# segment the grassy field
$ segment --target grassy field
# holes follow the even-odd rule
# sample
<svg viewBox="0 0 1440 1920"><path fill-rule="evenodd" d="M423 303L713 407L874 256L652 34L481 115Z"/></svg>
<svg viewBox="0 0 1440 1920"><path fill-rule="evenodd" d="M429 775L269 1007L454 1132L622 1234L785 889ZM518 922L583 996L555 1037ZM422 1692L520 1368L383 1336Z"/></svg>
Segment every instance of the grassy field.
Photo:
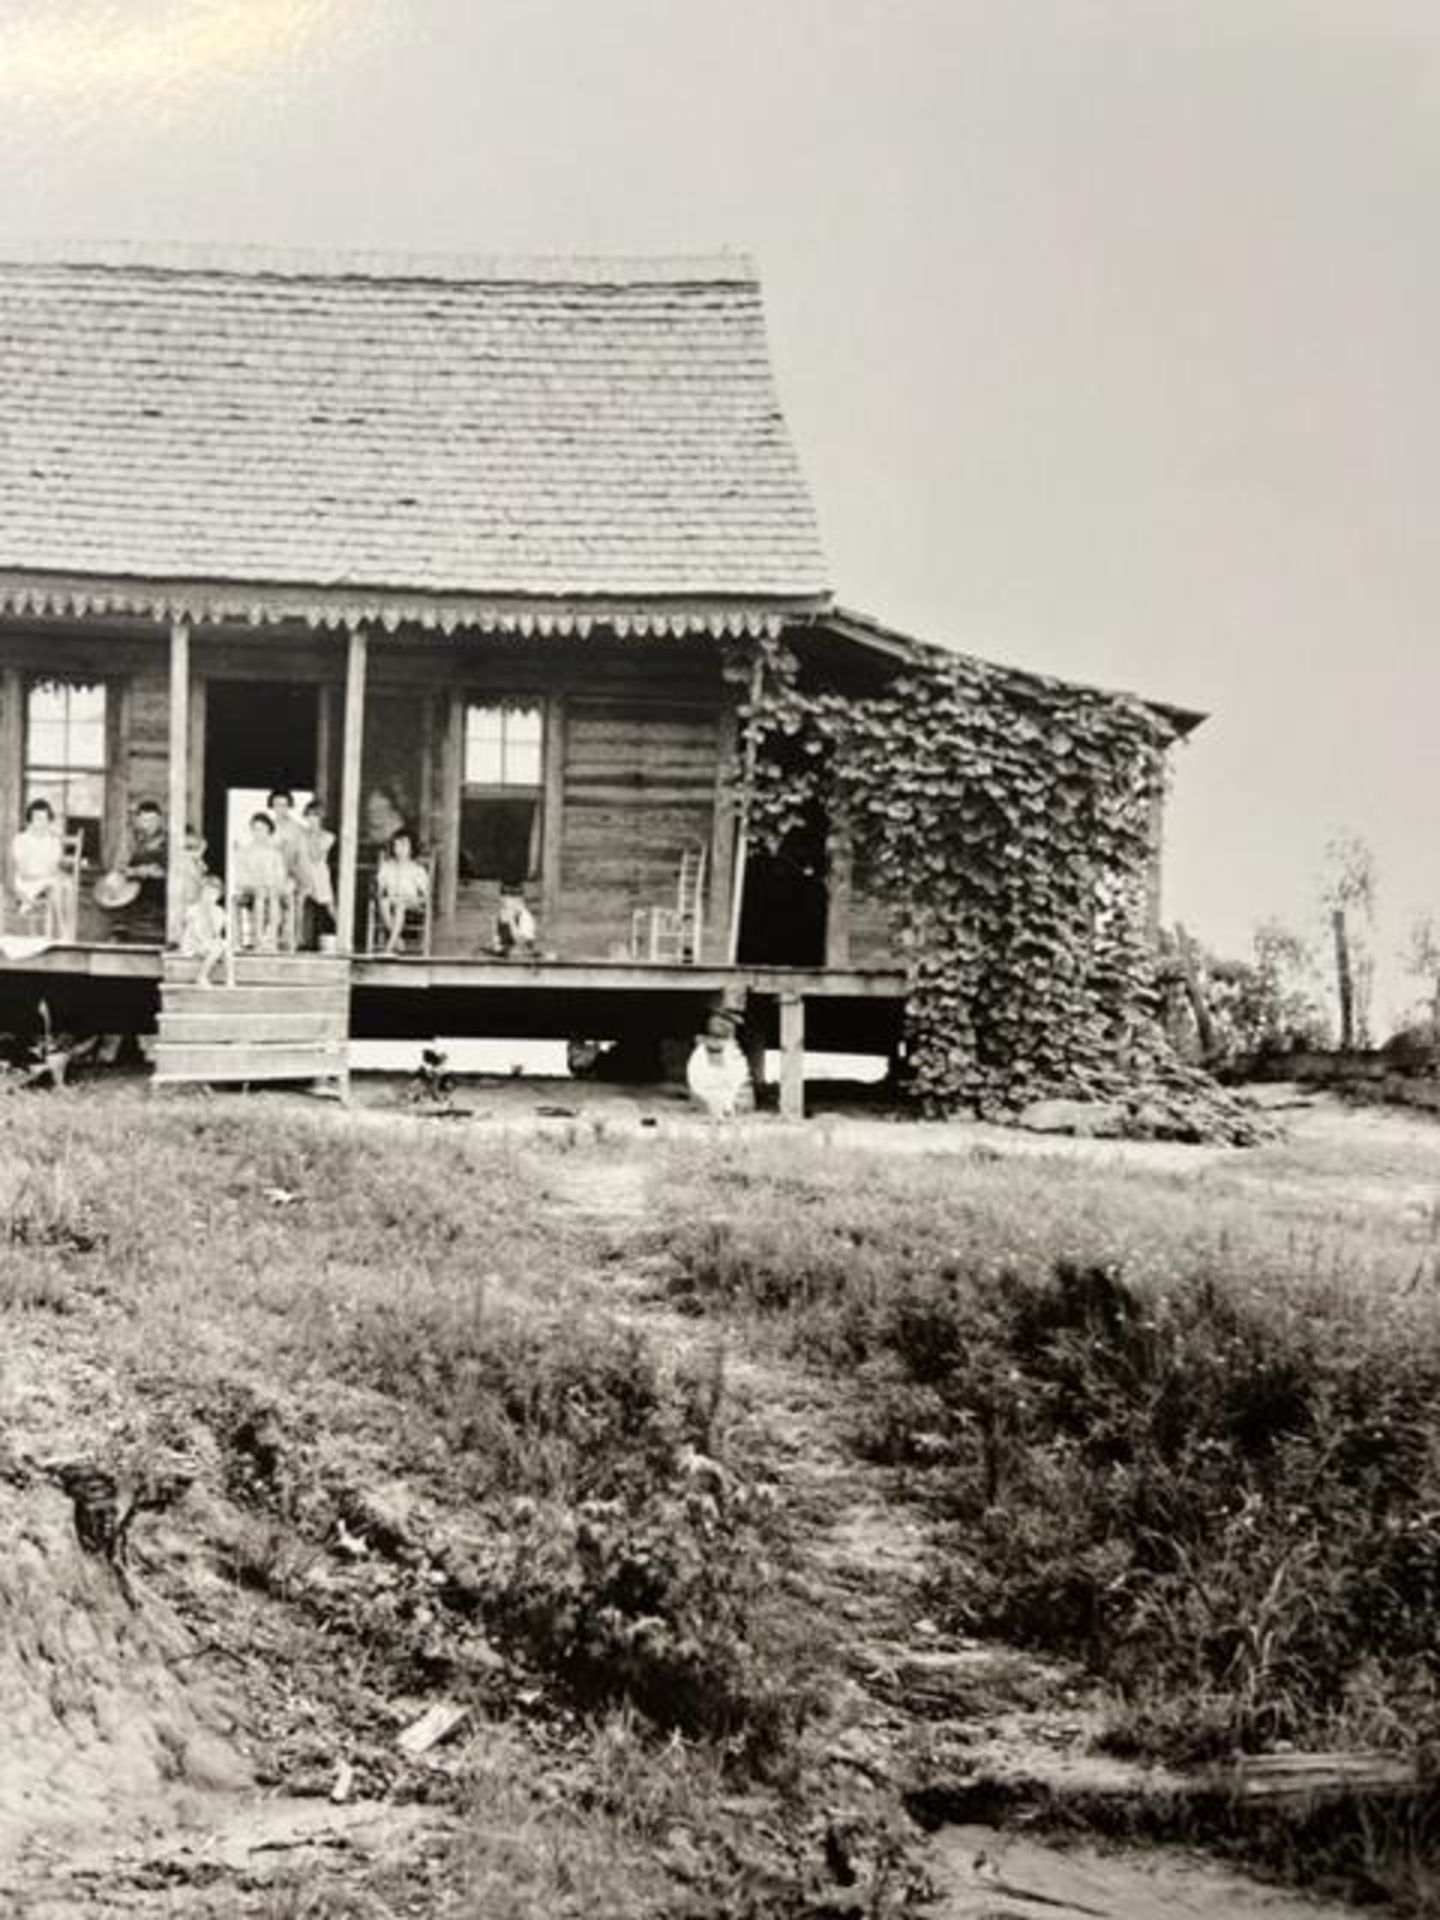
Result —
<svg viewBox="0 0 1440 1920"><path fill-rule="evenodd" d="M872 1167L862 1182L844 1160L796 1162L777 1175L756 1148L691 1161L668 1242L681 1270L675 1288L701 1308L740 1314L848 1385L857 1446L906 1473L943 1528L935 1572L935 1604L952 1626L1074 1656L1115 1688L1114 1747L1187 1762L1285 1740L1311 1746L1428 1746L1440 1738L1440 1664L1433 1639L1440 1578L1440 1141L1427 1127L1355 1123L1304 1142L1220 1160L1191 1175L1099 1170L1093 1161L980 1162L937 1181L934 1164Z"/></svg>
<svg viewBox="0 0 1440 1920"><path fill-rule="evenodd" d="M855 1691L830 1596L816 1597L815 1523L795 1491L818 1421L790 1433L765 1397L812 1393L872 1497L924 1517L927 1558L913 1609L943 1635L995 1637L1075 1662L1104 1692L1110 1748L1183 1762L1280 1741L1428 1749L1440 1736L1433 1624L1439 1588L1440 1130L1333 1113L1288 1146L1185 1162L968 1151L887 1159L765 1130L687 1140L498 1139L463 1124L359 1120L285 1100L98 1098L14 1097L0 1117L0 1550L63 1509L42 1463L84 1454L131 1478L180 1461L195 1485L176 1511L136 1528L140 1606L177 1622L198 1662L228 1677L239 1748L286 1806L331 1791L341 1764L353 1799L425 1812L368 1856L189 1885L187 1913L306 1914L881 1916L919 1909L923 1876L895 1794L833 1764ZM422 1761L397 1757L396 1733L437 1698L469 1708L466 1734ZM93 1809L118 1832L131 1812L119 1796Z"/></svg>

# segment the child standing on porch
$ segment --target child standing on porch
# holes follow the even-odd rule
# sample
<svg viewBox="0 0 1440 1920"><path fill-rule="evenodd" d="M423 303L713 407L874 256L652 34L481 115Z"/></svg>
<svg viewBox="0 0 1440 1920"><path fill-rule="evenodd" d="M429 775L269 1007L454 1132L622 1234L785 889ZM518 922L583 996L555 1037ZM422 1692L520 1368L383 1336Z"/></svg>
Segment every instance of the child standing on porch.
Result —
<svg viewBox="0 0 1440 1920"><path fill-rule="evenodd" d="M296 866L305 925L305 945L313 946L336 932L334 891L329 861L336 837L325 825L323 805L313 798L304 808L300 828Z"/></svg>
<svg viewBox="0 0 1440 1920"><path fill-rule="evenodd" d="M181 938L181 954L200 960L196 984L204 989L212 986L214 971L226 954L228 946L228 920L222 901L222 882L218 876L206 873L202 878L198 897L185 910Z"/></svg>

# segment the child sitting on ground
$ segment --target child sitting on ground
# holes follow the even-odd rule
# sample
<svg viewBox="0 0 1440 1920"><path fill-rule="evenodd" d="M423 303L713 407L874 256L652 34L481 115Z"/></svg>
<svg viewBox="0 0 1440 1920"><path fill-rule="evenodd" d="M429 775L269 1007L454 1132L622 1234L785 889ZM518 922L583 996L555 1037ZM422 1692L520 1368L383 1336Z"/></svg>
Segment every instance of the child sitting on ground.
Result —
<svg viewBox="0 0 1440 1920"><path fill-rule="evenodd" d="M225 957L228 947L228 921L222 902L222 882L217 875L206 873L201 880L198 897L185 909L181 937L181 954L200 960L196 984L204 989L212 986L215 969Z"/></svg>
<svg viewBox="0 0 1440 1920"><path fill-rule="evenodd" d="M395 953L401 951L407 913L423 909L428 895L429 879L427 870L414 855L413 844L408 832L400 829L392 835L386 855L380 861L377 876L377 897L380 916L386 935L386 952Z"/></svg>
<svg viewBox="0 0 1440 1920"><path fill-rule="evenodd" d="M248 913L251 946L258 951L276 951L289 880L286 858L275 841L275 825L268 814L260 811L250 818L250 839L236 847L234 858L234 901L242 916L241 929Z"/></svg>

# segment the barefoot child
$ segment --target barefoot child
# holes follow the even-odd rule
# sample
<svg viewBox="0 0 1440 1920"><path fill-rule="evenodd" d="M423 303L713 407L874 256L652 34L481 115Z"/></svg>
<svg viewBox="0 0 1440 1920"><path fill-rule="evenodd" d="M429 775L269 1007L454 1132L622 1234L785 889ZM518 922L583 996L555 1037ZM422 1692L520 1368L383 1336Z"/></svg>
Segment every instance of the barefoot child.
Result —
<svg viewBox="0 0 1440 1920"><path fill-rule="evenodd" d="M381 919L387 935L386 950L394 954L401 950L407 913L423 908L428 894L428 875L424 866L414 857L413 844L407 831L401 830L392 834L387 854L381 859L377 874L377 895Z"/></svg>
<svg viewBox="0 0 1440 1920"><path fill-rule="evenodd" d="M285 856L275 842L275 826L267 812L257 812L250 819L250 838L235 849L234 896L236 907L249 915L251 945L258 951L275 951L289 878Z"/></svg>
<svg viewBox="0 0 1440 1920"><path fill-rule="evenodd" d="M228 952L228 933L227 915L222 903L222 882L217 875L206 873L200 883L199 895L185 911L181 937L181 953L200 960L196 984L203 988L212 987L214 971Z"/></svg>

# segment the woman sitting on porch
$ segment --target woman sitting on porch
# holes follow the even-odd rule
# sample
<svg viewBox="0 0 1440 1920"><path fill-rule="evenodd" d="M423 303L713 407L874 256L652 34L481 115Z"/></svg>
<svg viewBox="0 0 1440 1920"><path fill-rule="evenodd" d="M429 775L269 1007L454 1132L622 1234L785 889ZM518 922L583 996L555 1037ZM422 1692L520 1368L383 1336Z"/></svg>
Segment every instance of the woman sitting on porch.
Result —
<svg viewBox="0 0 1440 1920"><path fill-rule="evenodd" d="M32 800L25 810L25 825L12 841L13 888L22 915L47 915L51 926L64 927L70 923L70 883L63 866L64 840L49 802L39 798Z"/></svg>

